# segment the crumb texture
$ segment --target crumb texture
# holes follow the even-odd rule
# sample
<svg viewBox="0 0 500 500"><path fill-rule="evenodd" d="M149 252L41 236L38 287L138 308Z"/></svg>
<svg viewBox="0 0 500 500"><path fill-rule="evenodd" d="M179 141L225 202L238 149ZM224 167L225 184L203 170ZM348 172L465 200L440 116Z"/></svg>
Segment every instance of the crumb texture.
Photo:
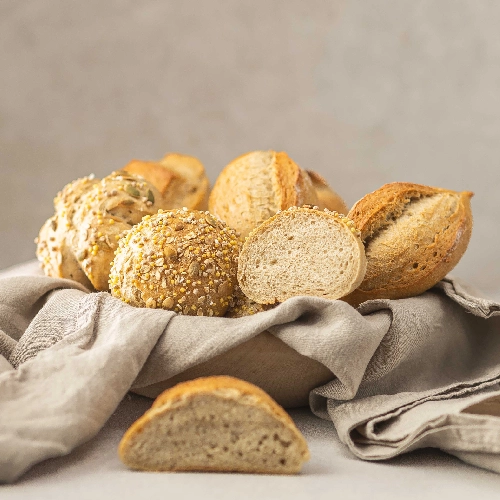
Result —
<svg viewBox="0 0 500 500"><path fill-rule="evenodd" d="M247 388L252 385L239 380L244 386L244 390L237 384L227 384L223 387L201 387L191 390L189 383L181 384L160 396L151 409L129 429L121 442L119 452L121 458L128 467L142 470L173 471L233 471L253 473L291 474L299 472L302 465L309 457L306 442L287 414L260 389ZM206 381L223 378L228 381L229 377L208 377Z"/></svg>
<svg viewBox="0 0 500 500"><path fill-rule="evenodd" d="M363 247L353 223L335 213L302 208L288 210L280 213L254 231L243 246L239 261L238 278L241 289L248 297L257 302L267 304L284 301L292 296L307 295L336 299L349 293L360 283L365 271L365 259Z"/></svg>

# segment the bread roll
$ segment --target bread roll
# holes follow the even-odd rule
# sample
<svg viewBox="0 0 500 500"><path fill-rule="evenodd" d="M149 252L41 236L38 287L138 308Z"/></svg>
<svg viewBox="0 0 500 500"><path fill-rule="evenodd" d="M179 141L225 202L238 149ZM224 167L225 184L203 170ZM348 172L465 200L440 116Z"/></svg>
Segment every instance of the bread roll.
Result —
<svg viewBox="0 0 500 500"><path fill-rule="evenodd" d="M353 294L345 298L349 303L356 305L366 300L380 298L397 299L417 295L432 287L454 268L467 248L472 229L472 216L470 204L471 192L458 192L410 183L390 183L365 196L355 204L348 215L360 230L366 247L367 269L364 280Z"/></svg>
<svg viewBox="0 0 500 500"><path fill-rule="evenodd" d="M241 238L245 237L255 228L281 210L294 206L306 204L317 204L317 196L310 179L306 172L299 168L285 152L265 151L253 151L237 158L227 165L217 179L209 198L209 211L217 216L240 234Z"/></svg>
<svg viewBox="0 0 500 500"><path fill-rule="evenodd" d="M159 211L156 215L145 217L142 222L133 227L120 241L112 267L109 279L111 294L136 307L162 308L187 315L223 316L226 311L236 284L237 261L239 248L235 232L206 212L183 210Z"/></svg>
<svg viewBox="0 0 500 500"><path fill-rule="evenodd" d="M127 430L119 445L119 457L129 468L148 471L202 471L274 474L294 474L299 472L303 463L309 459L309 451L305 440L287 413L261 389L247 382L229 377L219 376L198 379L180 384L166 391L157 398L152 407Z"/></svg>
<svg viewBox="0 0 500 500"><path fill-rule="evenodd" d="M80 179L66 186L55 199L56 215L44 224L38 238L37 254L45 273L50 276L74 279L86 286L101 290L108 290L108 282L111 262L121 234L140 221L144 215L155 213L158 209L160 195L156 188L149 183L145 179L123 171L116 171L100 181L89 178Z"/></svg>
<svg viewBox="0 0 500 500"><path fill-rule="evenodd" d="M162 198L161 205L164 209L185 208L196 210L206 210L208 206L209 182L203 165L196 157L175 153L168 153L161 161L151 161L133 160L123 168L127 172L142 176L157 188Z"/></svg>
<svg viewBox="0 0 500 500"><path fill-rule="evenodd" d="M321 175L316 172L311 170L306 170L315 188L318 199L318 205L321 210L325 208L331 211L335 211L342 214L348 214L348 208L343 199L330 187L325 179Z"/></svg>
<svg viewBox="0 0 500 500"><path fill-rule="evenodd" d="M315 207L292 208L279 213L254 230L245 242L240 253L238 268L238 282L244 294L258 303L267 304L282 302L293 296L306 295L337 299L353 291L362 281L366 267L364 249L358 231L352 222L342 215L335 212L320 211Z"/></svg>
<svg viewBox="0 0 500 500"><path fill-rule="evenodd" d="M88 176L74 181L65 186L54 199L55 215L49 218L42 227L35 241L37 244L36 255L46 276L72 279L80 283L89 289L94 288L76 258L73 248L73 241L75 237L75 228L72 221L76 207L82 196L88 192L99 181L92 176Z"/></svg>

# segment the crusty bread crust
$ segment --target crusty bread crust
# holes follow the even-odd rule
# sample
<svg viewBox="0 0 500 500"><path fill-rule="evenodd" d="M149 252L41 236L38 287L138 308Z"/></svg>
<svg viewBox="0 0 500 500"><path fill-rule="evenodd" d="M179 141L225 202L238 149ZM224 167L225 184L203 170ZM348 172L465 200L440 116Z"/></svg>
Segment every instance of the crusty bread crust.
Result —
<svg viewBox="0 0 500 500"><path fill-rule="evenodd" d="M317 196L309 177L285 152L265 151L255 151L240 156L229 163L220 174L209 197L209 211L220 218L237 231L243 239L257 226L281 210L294 206L306 204L316 204Z"/></svg>
<svg viewBox="0 0 500 500"><path fill-rule="evenodd" d="M233 471L257 473L282 473L287 474L299 472L301 464L310 458L307 443L289 415L268 395L258 387L242 380L226 376L212 376L181 383L167 390L156 399L150 409L127 430L120 443L118 453L121 460L129 467L140 470L201 471ZM254 407L269 414L293 435L293 440L299 454L298 467L284 467L282 471L265 467L249 469L241 464L235 463L229 468L222 468L218 466L207 464L206 466L198 464L191 466L160 468L152 469L133 460L133 446L141 440L141 435L151 422L175 409L181 408L189 403L195 403L197 397L206 395L218 397L222 400L231 400L236 403L250 407ZM193 413L193 426L197 425L196 418Z"/></svg>
<svg viewBox="0 0 500 500"><path fill-rule="evenodd" d="M321 210L325 208L331 211L335 211L342 214L346 215L349 210L344 200L330 187L325 179L318 173L312 170L306 170L316 191L318 198L318 205Z"/></svg>
<svg viewBox="0 0 500 500"><path fill-rule="evenodd" d="M366 300L381 298L395 299L408 297L420 294L433 286L455 267L466 249L471 236L473 222L470 203L473 192L464 192L460 193L444 189L409 183L390 183L365 196L354 205L348 215L356 224L366 245L367 267L365 278L357 290L344 299L355 306Z"/></svg>
<svg viewBox="0 0 500 500"><path fill-rule="evenodd" d="M181 208L185 207L194 210L206 210L208 206L209 182L203 164L195 157L178 153L168 153L159 161L153 161L133 160L124 167L125 171L142 176L157 188L162 197L161 206L167 209Z"/></svg>

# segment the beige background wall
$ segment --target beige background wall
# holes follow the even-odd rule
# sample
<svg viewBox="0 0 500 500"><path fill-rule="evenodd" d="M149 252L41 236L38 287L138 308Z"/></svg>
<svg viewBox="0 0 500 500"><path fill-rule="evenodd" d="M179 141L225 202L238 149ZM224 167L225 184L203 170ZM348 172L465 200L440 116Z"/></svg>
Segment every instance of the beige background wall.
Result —
<svg viewBox="0 0 500 500"><path fill-rule="evenodd" d="M101 177L135 158L158 158L169 150L196 154L205 164L212 180L230 159L248 150L269 148L287 151L301 166L320 171L350 203L387 182L403 180L474 192L475 227L469 250L454 272L484 290L500 297L500 270L496 260L499 252L500 184L500 2L477 0L417 1L413 0L337 1L304 0L202 1L126 1L2 0L0 8L0 268L34 257L33 237L52 210L52 197L65 183L92 172Z"/></svg>

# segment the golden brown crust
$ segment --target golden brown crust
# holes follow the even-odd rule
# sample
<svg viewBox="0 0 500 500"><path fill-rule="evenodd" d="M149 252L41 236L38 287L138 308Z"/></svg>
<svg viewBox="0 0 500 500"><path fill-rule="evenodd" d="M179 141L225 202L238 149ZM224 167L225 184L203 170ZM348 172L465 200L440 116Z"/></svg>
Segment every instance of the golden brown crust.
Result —
<svg viewBox="0 0 500 500"><path fill-rule="evenodd" d="M46 275L77 280L88 288L94 288L98 290L108 290L108 281L111 262L121 234L141 220L144 215L155 213L158 208L160 196L157 190L143 178L123 171L117 171L99 181L90 177L77 180L66 186L57 196L54 201L56 214L43 225L38 240L37 254Z"/></svg>
<svg viewBox="0 0 500 500"><path fill-rule="evenodd" d="M417 295L432 287L454 268L467 248L472 229L472 215L470 205L471 192L460 193L444 189L408 183L391 183L368 195L356 203L348 214L360 229L366 246L367 268L365 278L357 290L344 299L355 306L366 300L380 298L397 299Z"/></svg>
<svg viewBox="0 0 500 500"><path fill-rule="evenodd" d="M90 290L94 289L80 265L73 250L73 242L75 238L75 228L73 221L75 209L81 198L100 181L91 176L87 176L74 181L66 185L57 195L54 199L54 206L56 210L54 216L50 217L42 227L36 240L37 245L36 254L44 272L47 276L71 279L80 283Z"/></svg>
<svg viewBox="0 0 500 500"><path fill-rule="evenodd" d="M265 151L255 151L240 156L229 163L220 174L209 197L209 210L236 230L243 239L256 227L282 209L297 205L308 204L315 204L317 200L316 193L309 178L305 172L299 168L285 152Z"/></svg>
<svg viewBox="0 0 500 500"><path fill-rule="evenodd" d="M146 217L129 231L119 243L109 278L111 294L136 307L162 308L187 315L221 316L225 313L236 284L236 275L239 247L235 232L206 212L183 210L160 211L156 215Z"/></svg>
<svg viewBox="0 0 500 500"><path fill-rule="evenodd" d="M325 179L321 175L316 172L311 170L306 170L316 191L318 199L318 205L321 210L325 208L331 211L335 211L342 214L346 215L349 210L343 199L330 187Z"/></svg>
<svg viewBox="0 0 500 500"><path fill-rule="evenodd" d="M103 179L82 196L79 203L74 206L74 212L72 223L75 230L75 237L72 243L73 252L86 275L96 289L102 291L108 290L108 280L114 253L118 245L118 241L122 234L140 221L143 216L155 213L158 208L160 195L154 186L141 177L122 171L116 171Z"/></svg>
<svg viewBox="0 0 500 500"><path fill-rule="evenodd" d="M280 406L267 394L256 386L245 381L227 376L211 376L181 383L163 392L154 402L151 408L127 430L120 443L118 453L124 463L134 468L142 468L136 464L130 464L127 459L128 447L136 435L140 434L148 423L157 416L159 411L168 411L170 407L200 395L219 395L224 398L222 390L230 390L236 393L229 398L237 400L246 396L252 396L251 406L259 407L268 412L285 426L292 433L299 444L303 461L309 460L310 456L306 441L287 412ZM224 470L217 467L203 467L197 466L192 469L188 467L174 468L168 470L193 470L220 471ZM268 469L252 470L256 473L269 473Z"/></svg>
<svg viewBox="0 0 500 500"><path fill-rule="evenodd" d="M197 158L177 153L169 153L158 161L133 160L126 165L123 170L143 177L157 188L162 198L160 205L166 209L184 208L199 210L205 210L208 205L209 183L203 164Z"/></svg>

